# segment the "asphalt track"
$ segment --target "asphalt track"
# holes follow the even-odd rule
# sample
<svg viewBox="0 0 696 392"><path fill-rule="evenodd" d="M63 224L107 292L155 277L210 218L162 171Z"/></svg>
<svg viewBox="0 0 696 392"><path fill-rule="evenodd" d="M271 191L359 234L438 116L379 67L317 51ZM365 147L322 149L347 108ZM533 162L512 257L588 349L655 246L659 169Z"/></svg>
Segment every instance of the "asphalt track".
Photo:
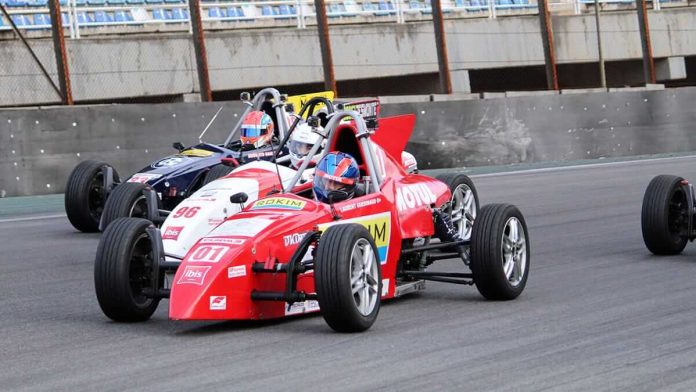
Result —
<svg viewBox="0 0 696 392"><path fill-rule="evenodd" d="M129 325L112 323L103 316L94 297L92 274L98 235L76 233L64 217L28 220L0 220L0 390L241 390L368 390L617 391L696 391L696 246L690 244L681 256L653 257L643 246L640 230L640 209L643 192L653 175L668 173L696 179L696 156L480 176L474 177L482 203L511 202L518 205L528 220L532 250L532 270L523 296L512 302L484 301L475 288L429 282L425 292L384 304L376 323L367 333L346 335L332 332L319 315L272 322L183 323L167 321L166 302L149 322ZM457 262L442 262L443 270L459 270Z"/></svg>

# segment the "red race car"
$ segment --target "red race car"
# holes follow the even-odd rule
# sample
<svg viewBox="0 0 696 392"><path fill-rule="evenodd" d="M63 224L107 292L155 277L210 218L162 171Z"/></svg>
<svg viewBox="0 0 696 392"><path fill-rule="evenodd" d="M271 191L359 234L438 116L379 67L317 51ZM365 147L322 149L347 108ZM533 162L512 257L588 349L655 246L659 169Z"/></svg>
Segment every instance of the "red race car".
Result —
<svg viewBox="0 0 696 392"><path fill-rule="evenodd" d="M472 181L463 174L451 173L435 178L406 172L399 159L413 128L415 117L410 115L381 119L375 135L371 133L357 112L341 111L333 114L321 137L326 143L315 143L308 157L315 156L324 144L324 151L351 154L360 170L355 196L347 201L329 194L329 203L319 202L313 193L312 181L302 183L299 174L283 189L276 189L225 220L197 241L181 260L163 253L161 232L145 219L121 218L110 225L101 238L95 261L95 284L98 301L104 313L114 321L143 321L150 318L162 298L169 298L169 318L177 320L221 320L268 319L319 311L330 327L337 331L354 332L366 330L376 321L381 301L423 289L427 280L469 285L474 284L485 298L497 300L515 299L525 288L530 266L529 237L524 217L514 205L494 204L478 208L478 198ZM468 270L462 273L433 271L430 267L436 260L459 258ZM230 196L230 204L245 203L246 193ZM303 173L312 160L306 158L297 173Z"/></svg>

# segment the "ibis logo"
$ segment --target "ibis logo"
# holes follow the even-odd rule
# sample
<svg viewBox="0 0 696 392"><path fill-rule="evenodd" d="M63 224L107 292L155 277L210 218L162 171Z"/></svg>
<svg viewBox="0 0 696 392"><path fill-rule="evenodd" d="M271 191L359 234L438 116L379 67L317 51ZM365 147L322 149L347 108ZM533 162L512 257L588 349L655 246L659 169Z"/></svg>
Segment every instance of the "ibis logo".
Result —
<svg viewBox="0 0 696 392"><path fill-rule="evenodd" d="M436 202L436 196L426 184L419 183L417 184L406 185L397 189L396 196L397 210L402 211L423 206L428 206Z"/></svg>
<svg viewBox="0 0 696 392"><path fill-rule="evenodd" d="M175 227L174 226L170 226L165 229L163 234L162 237L163 240L177 240L180 234L184 227L183 226L179 226Z"/></svg>
<svg viewBox="0 0 696 392"><path fill-rule="evenodd" d="M210 266L197 266L187 265L183 273L180 278L177 282L177 284L188 284L203 285L206 276L212 267Z"/></svg>

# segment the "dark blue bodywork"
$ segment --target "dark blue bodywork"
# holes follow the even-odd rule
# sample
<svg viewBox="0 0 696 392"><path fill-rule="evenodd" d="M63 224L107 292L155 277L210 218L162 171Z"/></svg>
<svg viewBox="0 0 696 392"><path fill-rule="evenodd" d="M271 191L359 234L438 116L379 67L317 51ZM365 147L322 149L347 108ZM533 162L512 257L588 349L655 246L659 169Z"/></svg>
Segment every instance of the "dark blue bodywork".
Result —
<svg viewBox="0 0 696 392"><path fill-rule="evenodd" d="M152 163L132 176L127 181L134 181L139 174L160 175L160 176L143 182L152 186L161 198L163 208L171 210L180 202L198 189L202 184L203 179L210 168L221 163L221 158L234 158L241 164L257 160L271 160L277 144L260 148L247 148L239 142L234 142L228 148L207 143L203 143L184 149L178 153L166 157ZM278 155L285 156L285 150Z"/></svg>

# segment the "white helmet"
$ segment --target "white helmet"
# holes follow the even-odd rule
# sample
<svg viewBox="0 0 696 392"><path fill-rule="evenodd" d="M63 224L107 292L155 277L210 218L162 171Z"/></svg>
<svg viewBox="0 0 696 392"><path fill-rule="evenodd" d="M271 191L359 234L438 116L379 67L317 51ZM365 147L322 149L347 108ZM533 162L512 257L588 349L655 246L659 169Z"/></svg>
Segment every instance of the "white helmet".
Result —
<svg viewBox="0 0 696 392"><path fill-rule="evenodd" d="M405 151L402 151L401 157L402 161L402 165L406 172L409 173L417 173L418 171L416 158L411 154Z"/></svg>
<svg viewBox="0 0 696 392"><path fill-rule="evenodd" d="M317 131L323 133L323 130L320 125L315 131L310 125L304 122L297 125L291 135L288 145L292 166L296 168L299 168L307 155L315 144L320 141L320 135L316 133ZM311 162L312 166L316 165L320 155L321 147L313 157Z"/></svg>

